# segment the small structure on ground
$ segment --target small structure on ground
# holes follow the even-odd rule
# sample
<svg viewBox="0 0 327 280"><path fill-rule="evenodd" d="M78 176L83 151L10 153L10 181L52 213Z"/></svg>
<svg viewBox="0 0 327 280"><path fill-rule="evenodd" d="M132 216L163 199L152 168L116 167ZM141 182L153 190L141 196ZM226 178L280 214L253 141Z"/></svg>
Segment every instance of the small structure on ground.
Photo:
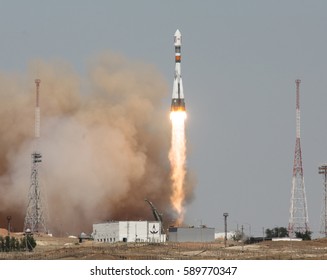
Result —
<svg viewBox="0 0 327 280"><path fill-rule="evenodd" d="M215 230L214 228L204 227L170 227L169 230L169 241L172 242L213 242L215 239Z"/></svg>

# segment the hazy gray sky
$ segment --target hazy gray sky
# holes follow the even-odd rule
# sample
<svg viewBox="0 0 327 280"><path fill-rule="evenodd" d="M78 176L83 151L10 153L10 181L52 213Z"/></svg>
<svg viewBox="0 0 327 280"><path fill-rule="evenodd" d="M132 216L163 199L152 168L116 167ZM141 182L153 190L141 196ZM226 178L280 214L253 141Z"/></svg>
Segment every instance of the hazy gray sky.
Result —
<svg viewBox="0 0 327 280"><path fill-rule="evenodd" d="M171 91L173 82L174 64L173 34L178 27L183 36L182 55L182 71L186 104L188 112L187 129L189 149L187 165L198 178L194 201L187 206L186 223L197 225L201 223L223 229L223 212L229 212L229 228L234 229L243 224L247 233L251 228L252 234L261 235L263 227L288 226L293 159L295 144L295 79L301 79L301 130L304 173L310 225L315 234L319 231L323 189L322 179L318 173L318 166L327 161L327 129L323 122L326 118L327 90L326 80L327 72L327 39L326 35L327 17L327 2L323 0L273 0L223 1L217 0L149 1L83 1L79 0L65 1L2 1L0 12L0 72L24 72L31 60L40 58L46 60L60 59L70 63L81 75L85 74L90 57L104 50L112 50L132 59L140 60L153 65L161 72ZM163 105L169 109L171 92Z"/></svg>

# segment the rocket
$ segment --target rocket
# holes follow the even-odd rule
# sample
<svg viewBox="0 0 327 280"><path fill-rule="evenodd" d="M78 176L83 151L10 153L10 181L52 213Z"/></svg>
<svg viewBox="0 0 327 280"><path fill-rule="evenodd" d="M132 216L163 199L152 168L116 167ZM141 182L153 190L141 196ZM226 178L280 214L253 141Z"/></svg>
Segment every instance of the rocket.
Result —
<svg viewBox="0 0 327 280"><path fill-rule="evenodd" d="M172 100L171 107L171 111L185 111L185 104L184 97L182 80L181 73L181 34L179 30L177 29L174 35L175 57L175 73L173 87Z"/></svg>

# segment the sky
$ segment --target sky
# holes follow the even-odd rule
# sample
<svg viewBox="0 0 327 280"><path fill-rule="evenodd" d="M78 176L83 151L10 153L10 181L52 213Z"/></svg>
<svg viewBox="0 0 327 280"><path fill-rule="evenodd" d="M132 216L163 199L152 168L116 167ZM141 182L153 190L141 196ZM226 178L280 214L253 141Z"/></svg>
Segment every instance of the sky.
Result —
<svg viewBox="0 0 327 280"><path fill-rule="evenodd" d="M310 228L317 235L320 228L320 219L323 195L323 179L318 173L318 166L327 161L327 129L323 123L326 118L327 90L325 79L327 75L327 39L325 35L327 2L322 0L277 0L271 1L253 0L157 1L144 0L132 1L77 0L65 1L8 1L2 0L0 14L0 72L24 73L32 60L63 60L70 64L82 77L87 74L90 59L95 55L107 50L120 54L132 60L141 61L154 66L162 76L168 88L167 97L161 104L169 110L174 71L173 35L178 28L182 34L182 71L184 92L188 115L186 128L188 146L187 167L196 179L194 198L186 207L186 221L190 226L203 224L223 230L223 212L229 212L228 227L232 230L243 225L246 233L261 237L263 229L288 225L292 180L292 172L295 142L295 79L301 79L301 143Z"/></svg>

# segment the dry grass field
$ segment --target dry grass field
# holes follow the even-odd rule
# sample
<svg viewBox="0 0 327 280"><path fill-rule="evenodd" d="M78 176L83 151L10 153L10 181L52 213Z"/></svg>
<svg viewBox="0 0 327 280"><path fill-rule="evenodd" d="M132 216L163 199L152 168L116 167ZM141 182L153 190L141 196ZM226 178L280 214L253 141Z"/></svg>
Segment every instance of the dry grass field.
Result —
<svg viewBox="0 0 327 280"><path fill-rule="evenodd" d="M100 243L92 241L84 241L80 244L77 238L60 238L59 237L41 236L34 236L37 242L37 246L33 252L20 252L0 253L0 259L16 259L22 260L26 259L43 260L106 260L110 259L121 260L207 260L221 259L230 260L299 260L327 260L327 239L320 239L309 241L269 241L248 245L232 242L231 241L225 249L223 242L219 241L211 243L174 243L170 242L158 244L144 243ZM4 235L7 234L6 230L1 230L0 234ZM15 237L19 237L18 233Z"/></svg>

